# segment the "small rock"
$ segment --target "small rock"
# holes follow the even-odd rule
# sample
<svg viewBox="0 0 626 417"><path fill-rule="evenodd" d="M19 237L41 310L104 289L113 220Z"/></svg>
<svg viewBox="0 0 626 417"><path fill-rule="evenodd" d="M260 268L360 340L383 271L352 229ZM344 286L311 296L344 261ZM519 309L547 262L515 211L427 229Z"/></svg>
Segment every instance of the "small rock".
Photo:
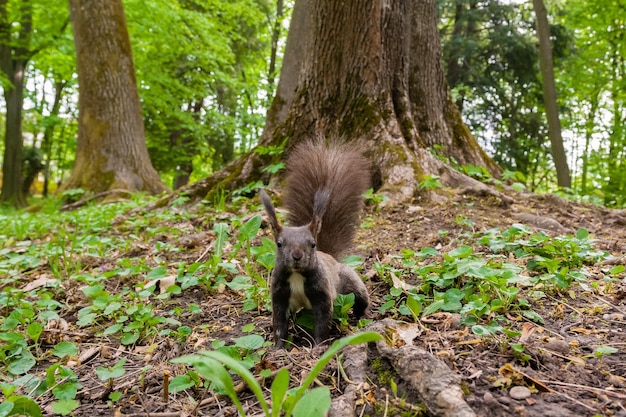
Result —
<svg viewBox="0 0 626 417"><path fill-rule="evenodd" d="M523 400L528 398L531 396L531 392L527 387L521 386L513 386L509 392L510 397L516 400Z"/></svg>
<svg viewBox="0 0 626 417"><path fill-rule="evenodd" d="M411 214L419 212L423 210L424 209L420 206L412 205L413 206L409 206L406 211L409 214Z"/></svg>
<svg viewBox="0 0 626 417"><path fill-rule="evenodd" d="M603 317L606 320L624 321L624 314L616 313L610 313L608 314L604 314Z"/></svg>

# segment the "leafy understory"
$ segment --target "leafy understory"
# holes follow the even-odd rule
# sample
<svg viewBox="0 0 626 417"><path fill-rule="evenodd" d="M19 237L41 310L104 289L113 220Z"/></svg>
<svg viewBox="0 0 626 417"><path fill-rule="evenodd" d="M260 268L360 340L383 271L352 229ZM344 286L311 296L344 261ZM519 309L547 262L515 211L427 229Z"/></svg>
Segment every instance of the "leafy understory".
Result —
<svg viewBox="0 0 626 417"><path fill-rule="evenodd" d="M544 323L545 311L538 308L546 299L576 297L576 292L606 294L624 277L624 266L597 266L608 254L596 248L589 232L583 227L573 234L552 236L520 224L480 230L469 217L457 215L452 229L436 231L443 245L390 248L390 255L381 259L352 257L347 261L361 269L376 300L370 319L353 323L348 313L354 298L341 296L336 304L337 343L305 371L286 370L273 359L269 315L268 277L274 262L274 244L263 229L257 202L240 198L229 206L222 200L185 207L183 199L168 210L145 210L147 200L88 206L74 212L58 212L54 206L44 208L44 213L8 213L0 217L0 386L3 397L0 416L16 415L73 414L95 402L110 411L139 408L133 401L150 387L158 387L162 408L184 403L196 411L215 403L214 398L230 398L236 412L243 413L241 397L251 390L266 415L296 414L310 402L317 404L322 414L329 404L336 378L322 369L343 345L374 340L371 334L359 332L368 322L386 317L424 322L439 313L454 314L475 336L509 349L522 364L529 359L523 345L514 342L522 333L519 322ZM299 351L311 317L299 315L291 347ZM621 353L622 346L599 343L591 355L597 359ZM380 212L375 207L363 226L371 231ZM324 382L311 390L311 380Z"/></svg>

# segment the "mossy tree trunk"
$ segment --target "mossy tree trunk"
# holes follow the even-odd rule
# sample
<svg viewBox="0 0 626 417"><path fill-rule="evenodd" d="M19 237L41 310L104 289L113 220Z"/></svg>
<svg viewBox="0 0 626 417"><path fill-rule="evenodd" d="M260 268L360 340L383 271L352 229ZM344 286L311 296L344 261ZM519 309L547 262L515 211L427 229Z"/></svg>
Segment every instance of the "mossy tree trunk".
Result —
<svg viewBox="0 0 626 417"><path fill-rule="evenodd" d="M22 111L24 99L24 75L28 61L33 54L30 47L32 32L32 4L29 0L25 0L20 3L20 28L16 38L12 32L12 23L9 19L6 0L0 0L0 68L10 84L3 87L6 109L5 132L5 146L2 169L2 190L0 194L0 201L18 207L26 206L26 197L23 191L22 151L23 147L22 126Z"/></svg>
<svg viewBox="0 0 626 417"><path fill-rule="evenodd" d="M76 51L79 88L79 117L78 140L75 165L71 176L61 189L80 188L96 192L116 190L158 193L166 190L150 161L146 146L144 129L124 11L121 0L94 1L82 0L69 0Z"/></svg>
<svg viewBox="0 0 626 417"><path fill-rule="evenodd" d="M365 2L353 0L334 2L319 0L296 0L283 65L275 99L269 111L260 146L278 145L287 140L287 152L295 144L304 139L318 136L353 141L364 149L372 162L374 186L394 201L402 201L414 196L419 181L429 174L439 175L443 183L453 186L463 184L463 176L429 152L432 148L452 162L484 166L491 174L498 174L501 170L483 151L463 123L446 84L442 66L436 16L436 0L410 2L377 0ZM262 167L283 157L252 152L233 163L215 176L201 182L189 192L200 195L215 186L236 188L258 179L267 180L269 175L260 173Z"/></svg>

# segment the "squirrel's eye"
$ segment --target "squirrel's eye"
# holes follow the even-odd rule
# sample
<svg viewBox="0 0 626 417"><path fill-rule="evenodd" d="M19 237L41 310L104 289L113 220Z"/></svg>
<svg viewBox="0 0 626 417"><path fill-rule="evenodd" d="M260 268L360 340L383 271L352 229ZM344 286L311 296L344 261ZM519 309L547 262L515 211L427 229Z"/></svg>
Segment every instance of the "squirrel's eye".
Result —
<svg viewBox="0 0 626 417"><path fill-rule="evenodd" d="M316 246L316 242L312 242L311 245L312 248L315 248Z"/></svg>
<svg viewBox="0 0 626 417"><path fill-rule="evenodd" d="M282 240L277 240L276 244L278 248L281 248L283 244Z"/></svg>

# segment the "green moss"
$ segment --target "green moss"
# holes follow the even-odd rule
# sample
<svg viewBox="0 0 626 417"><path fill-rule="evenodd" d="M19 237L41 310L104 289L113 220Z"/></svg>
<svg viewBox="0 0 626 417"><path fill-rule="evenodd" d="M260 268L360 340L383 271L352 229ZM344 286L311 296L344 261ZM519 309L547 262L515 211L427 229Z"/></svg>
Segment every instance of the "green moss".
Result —
<svg viewBox="0 0 626 417"><path fill-rule="evenodd" d="M381 358L375 358L370 364L371 369L377 374L377 379L380 385L385 385L390 387L393 382L395 385L395 380L397 376L388 366L383 365Z"/></svg>
<svg viewBox="0 0 626 417"><path fill-rule="evenodd" d="M363 95L357 97L350 103L350 107L348 111L344 112L343 117L340 118L339 133L340 136L351 137L359 136L368 132L374 127L378 125L383 119L385 115L381 113L382 106L378 103L370 99ZM332 109L328 109L327 114L337 113L334 110L337 102L331 102Z"/></svg>

